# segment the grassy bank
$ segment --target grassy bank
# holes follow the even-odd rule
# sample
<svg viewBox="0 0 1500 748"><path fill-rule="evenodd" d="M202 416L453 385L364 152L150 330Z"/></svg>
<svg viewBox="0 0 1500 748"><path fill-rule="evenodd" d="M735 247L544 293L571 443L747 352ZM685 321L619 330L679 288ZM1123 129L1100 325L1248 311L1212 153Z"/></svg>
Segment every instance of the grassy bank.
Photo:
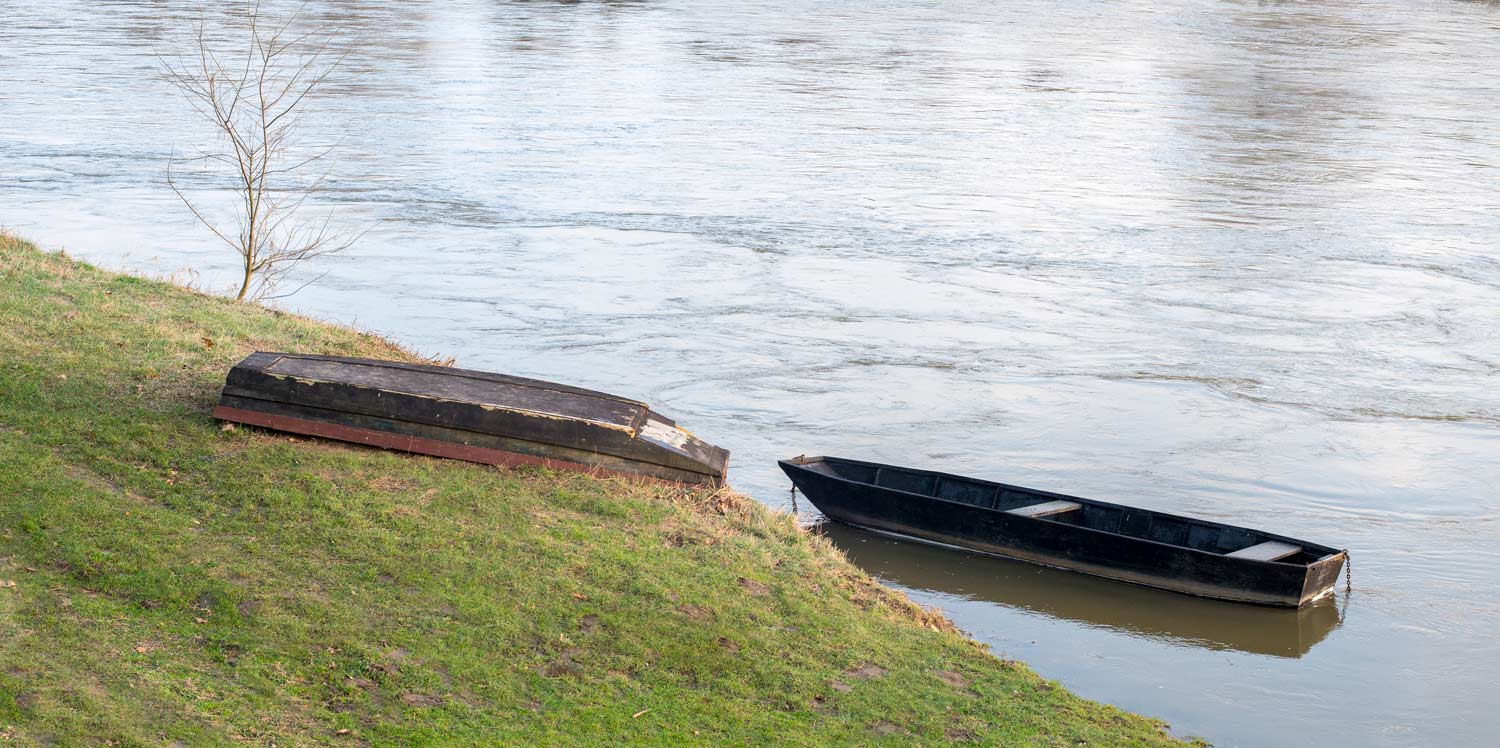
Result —
<svg viewBox="0 0 1500 748"><path fill-rule="evenodd" d="M1175 746L1159 723L1080 699L1015 663L1000 660L852 567L826 541L799 531L788 518L734 495L651 488L531 470L504 470L221 426L207 415L229 365L255 349L410 359L413 354L359 332L98 270L0 234L0 744L13 745L924 745Z"/></svg>

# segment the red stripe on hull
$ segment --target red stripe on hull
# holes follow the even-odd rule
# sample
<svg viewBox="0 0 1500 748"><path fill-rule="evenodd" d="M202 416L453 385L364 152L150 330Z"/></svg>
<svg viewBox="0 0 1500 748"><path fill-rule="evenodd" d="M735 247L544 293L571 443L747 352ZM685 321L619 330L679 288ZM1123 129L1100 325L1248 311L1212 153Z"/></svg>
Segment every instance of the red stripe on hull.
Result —
<svg viewBox="0 0 1500 748"><path fill-rule="evenodd" d="M610 469L574 462L412 436L325 422L264 413L219 405L214 408L211 415L218 419L300 434L477 463L508 467L537 466L560 471L580 472L597 477L616 477L634 481L676 485L696 485L686 482ZM702 484L713 485L713 479L706 475Z"/></svg>

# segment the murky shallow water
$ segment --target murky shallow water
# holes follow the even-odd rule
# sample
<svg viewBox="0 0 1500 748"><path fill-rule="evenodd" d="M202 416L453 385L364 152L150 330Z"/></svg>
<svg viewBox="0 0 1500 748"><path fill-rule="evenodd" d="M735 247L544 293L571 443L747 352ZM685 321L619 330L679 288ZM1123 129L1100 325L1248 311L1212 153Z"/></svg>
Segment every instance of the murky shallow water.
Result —
<svg viewBox="0 0 1500 748"><path fill-rule="evenodd" d="M1500 571L1500 133L1500 6L1485 2L1121 3L1103 6L1032 0L1016 3L469 3L313 2L311 8L359 37L347 80L321 105L315 139L346 138L331 203L373 231L288 306L373 329L472 366L577 383L646 399L732 452L734 485L776 506L788 498L774 458L815 452L929 467L1259 527L1353 549L1355 593L1299 614L1209 603L834 529L853 558L996 647L1086 695L1155 715L1222 745L1489 746L1500 727ZM168 48L191 10L176 3L9 6L0 33L0 224L105 265L166 274L192 267L201 283L222 288L230 262L165 189L164 160L203 136L155 72L152 48Z"/></svg>

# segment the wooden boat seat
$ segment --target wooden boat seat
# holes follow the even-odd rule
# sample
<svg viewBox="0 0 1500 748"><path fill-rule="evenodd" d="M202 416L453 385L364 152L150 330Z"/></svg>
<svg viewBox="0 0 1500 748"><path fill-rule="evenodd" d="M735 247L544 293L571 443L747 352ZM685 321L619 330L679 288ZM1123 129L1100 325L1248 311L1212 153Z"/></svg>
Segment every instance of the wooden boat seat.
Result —
<svg viewBox="0 0 1500 748"><path fill-rule="evenodd" d="M1045 502L1011 509L1006 513L1036 518L1040 518L1076 510L1082 506L1076 502L1059 500Z"/></svg>
<svg viewBox="0 0 1500 748"><path fill-rule="evenodd" d="M1294 555L1302 551L1302 547L1279 541L1267 541L1249 547L1225 554L1228 557L1264 561L1274 561Z"/></svg>

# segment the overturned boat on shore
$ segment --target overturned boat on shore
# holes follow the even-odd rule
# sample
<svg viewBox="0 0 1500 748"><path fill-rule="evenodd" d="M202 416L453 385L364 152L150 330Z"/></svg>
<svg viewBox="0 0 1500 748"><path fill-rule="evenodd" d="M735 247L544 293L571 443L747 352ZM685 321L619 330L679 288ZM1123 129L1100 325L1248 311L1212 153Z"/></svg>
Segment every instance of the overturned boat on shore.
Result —
<svg viewBox="0 0 1500 748"><path fill-rule="evenodd" d="M830 457L800 457L778 462L794 484L828 518L866 529L1208 598L1295 608L1332 593L1348 553L1330 547L1231 525L943 473Z"/></svg>
<svg viewBox="0 0 1500 748"><path fill-rule="evenodd" d="M729 452L706 443L641 402L581 388L501 374L403 362L258 351L231 368L213 416L222 420L390 449L496 465L538 465L556 469L697 485L722 486Z"/></svg>

